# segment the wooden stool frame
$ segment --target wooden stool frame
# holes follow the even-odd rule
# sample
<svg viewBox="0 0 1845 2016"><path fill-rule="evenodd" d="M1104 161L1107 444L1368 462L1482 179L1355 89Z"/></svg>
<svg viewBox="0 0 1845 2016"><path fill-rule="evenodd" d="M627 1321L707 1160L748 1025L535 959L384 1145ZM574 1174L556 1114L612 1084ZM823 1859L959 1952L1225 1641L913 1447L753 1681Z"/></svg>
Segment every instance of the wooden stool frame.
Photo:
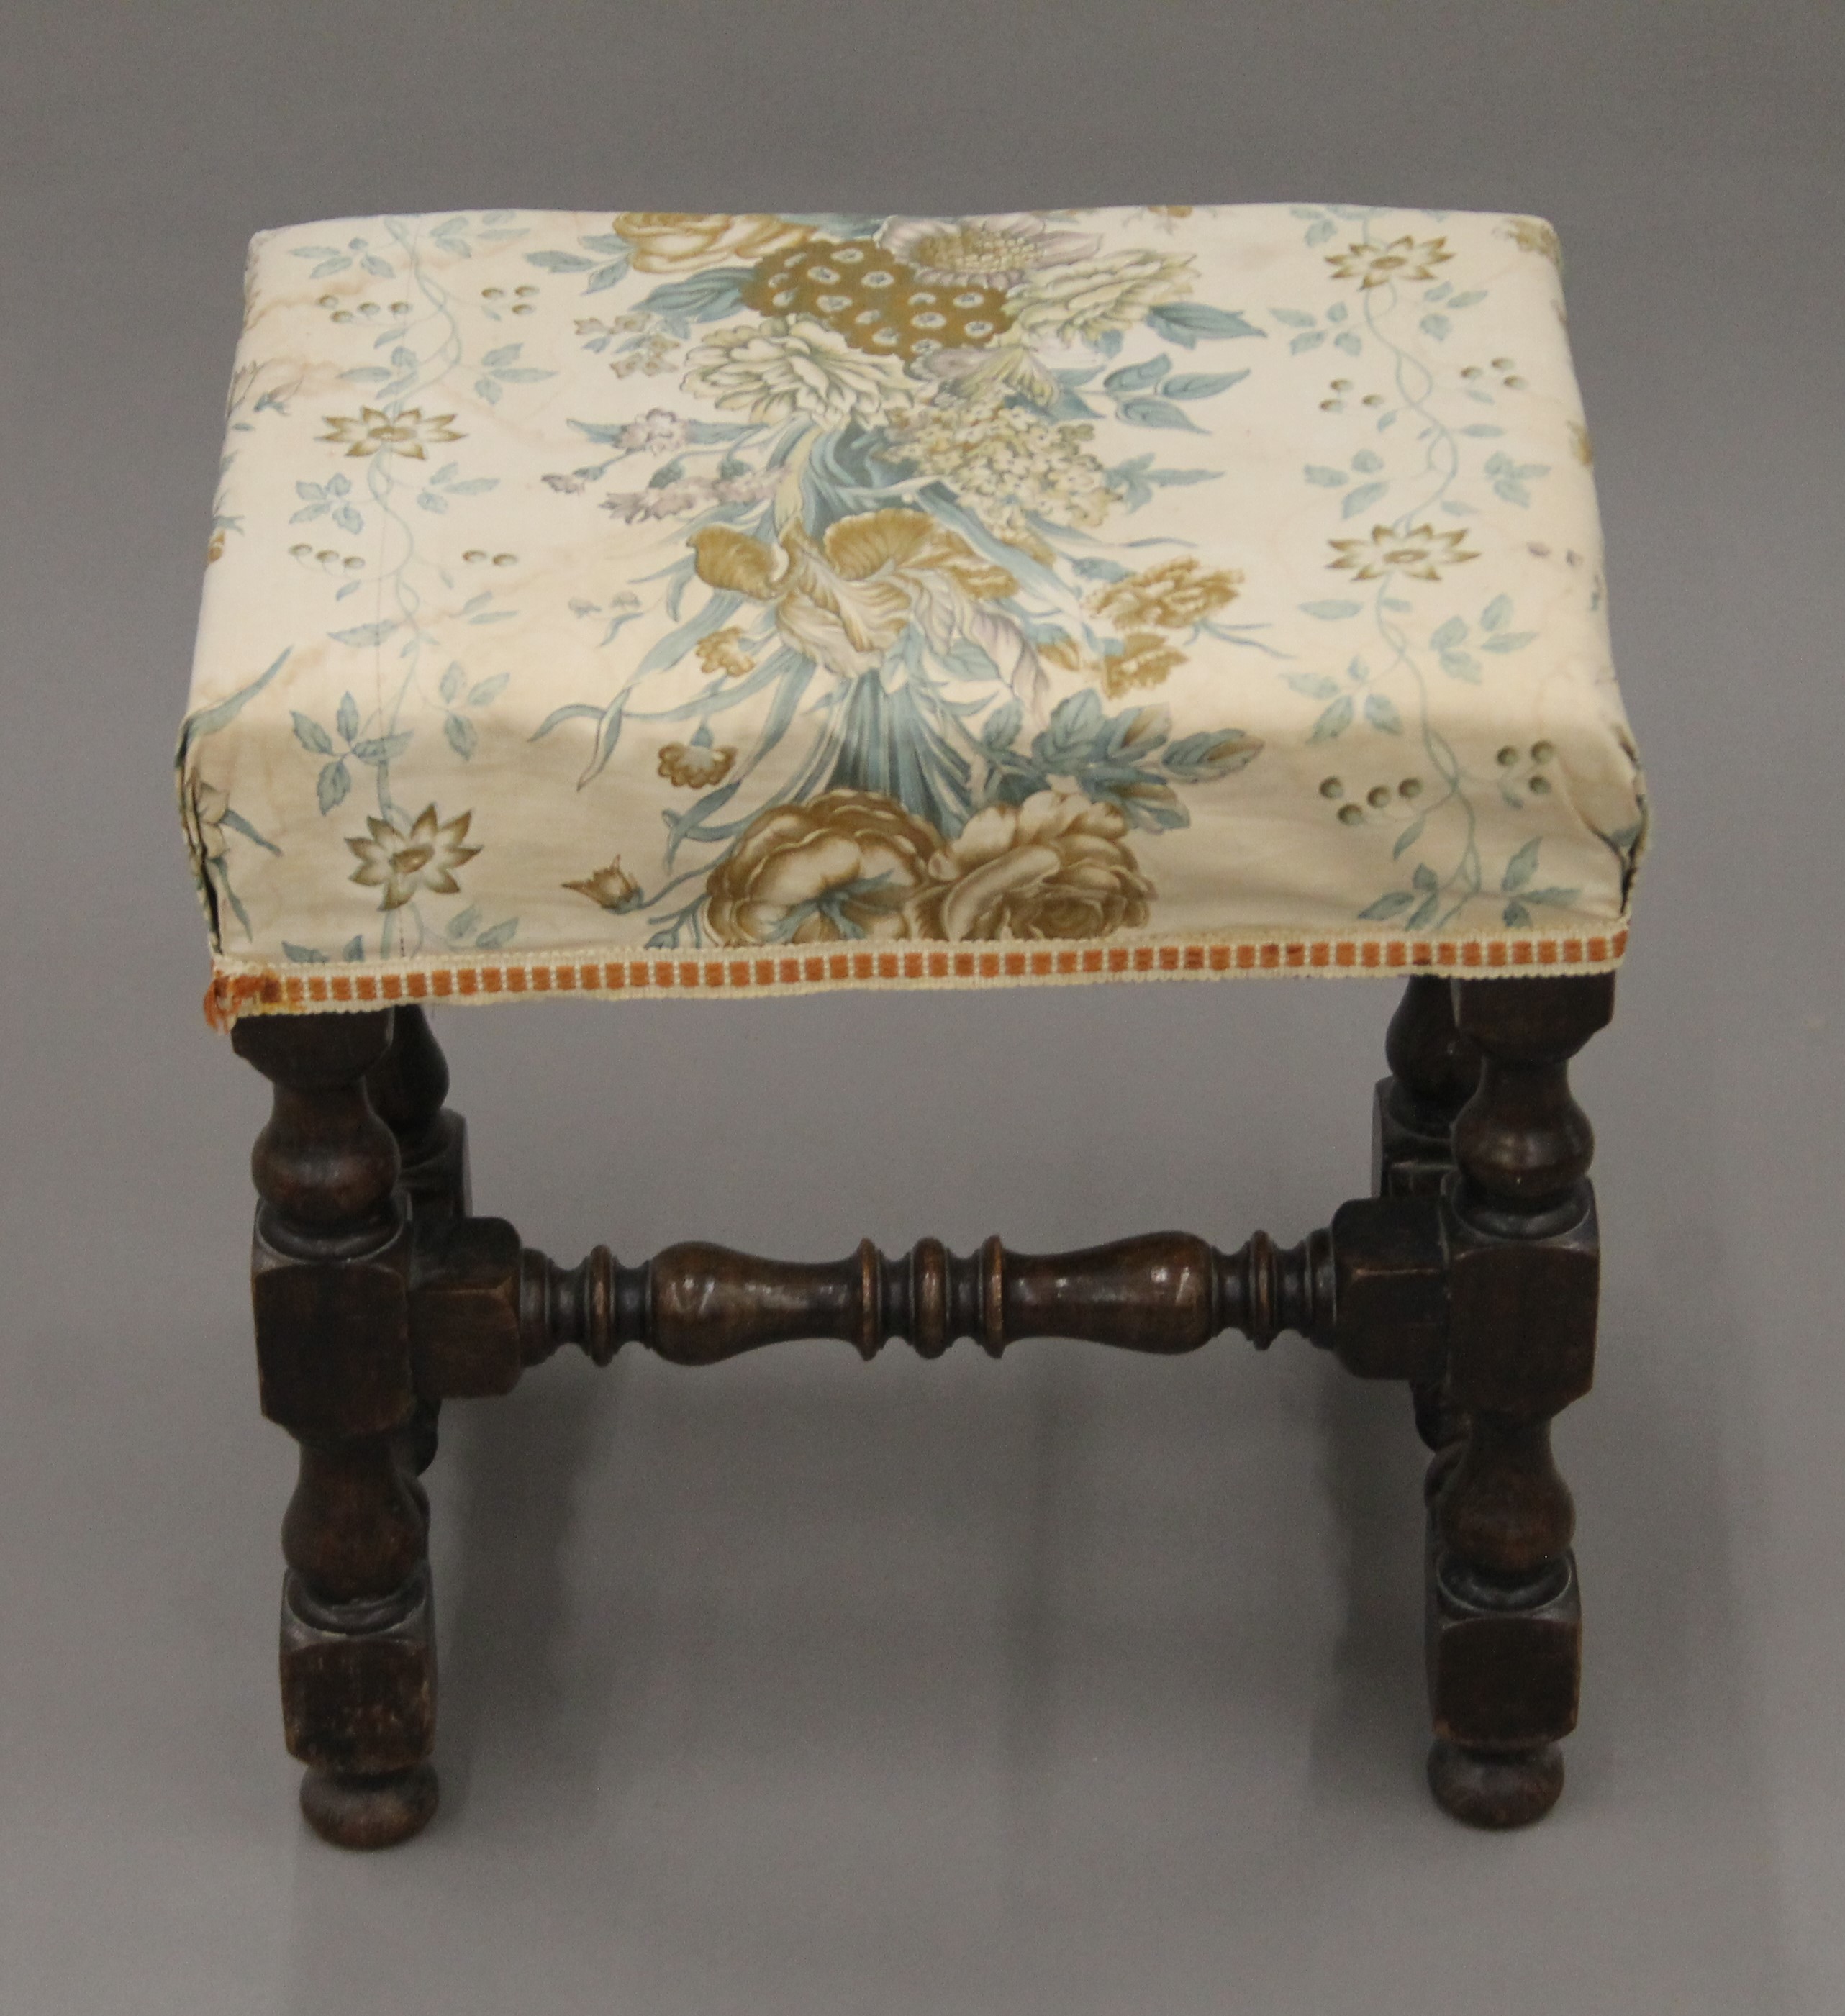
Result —
<svg viewBox="0 0 1845 2016"><path fill-rule="evenodd" d="M272 1083L273 1111L256 1145L253 1294L263 1412L300 1444L300 1478L284 1519L281 1677L286 1744L306 1766L301 1805L317 1832L340 1846L381 1848L414 1835L434 1812L435 1659L422 1472L434 1457L441 1401L503 1393L562 1344L577 1343L600 1365L632 1341L681 1365L707 1365L778 1340L838 1337L869 1357L894 1337L931 1358L968 1336L994 1355L1028 1335L1083 1339L1151 1353L1186 1352L1234 1328L1263 1348L1283 1329L1299 1332L1360 1377L1404 1381L1429 1448L1426 1636L1434 1797L1455 1817L1487 1828L1522 1826L1549 1810L1563 1784L1560 1742L1577 1722L1581 1633L1569 1496L1550 1454L1550 1420L1591 1385L1599 1283L1590 1125L1568 1090L1567 1062L1613 1014L1613 974L1472 981L1413 977L1390 1025L1374 1114L1374 1195L1342 1206L1327 1228L1285 1251L1259 1232L1234 1255L1184 1233L1154 1233L1064 1255L1011 1255L994 1238L964 1258L926 1239L896 1262L867 1244L837 1265L766 1262L707 1244L675 1244L639 1266L622 1266L604 1247L568 1272L526 1247L509 1223L470 1214L465 1125L445 1107L449 1074L421 1008L241 1019L233 1046Z"/></svg>

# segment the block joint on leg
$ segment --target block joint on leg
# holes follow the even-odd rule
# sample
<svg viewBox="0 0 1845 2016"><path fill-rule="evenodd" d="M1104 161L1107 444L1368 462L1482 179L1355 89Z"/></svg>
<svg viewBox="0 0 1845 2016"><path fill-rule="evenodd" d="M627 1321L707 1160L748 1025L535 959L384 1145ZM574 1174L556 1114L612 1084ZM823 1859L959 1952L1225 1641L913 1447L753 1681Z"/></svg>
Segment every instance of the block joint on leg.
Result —
<svg viewBox="0 0 1845 2016"><path fill-rule="evenodd" d="M1526 1824L1549 1810L1562 1788L1561 1740L1576 1726L1580 1657L1580 1610L1572 1544L1575 1508L1550 1451L1551 1419L1588 1389L1592 1375L1599 1279L1598 1229L1588 1172L1593 1132L1568 1090L1568 1061L1612 1015L1611 975L1455 983L1457 1026L1483 1058L1479 1085L1453 1125L1454 1169L1442 1186L1442 1211L1449 1254L1450 1330L1444 1399L1464 1430L1432 1494L1427 1614L1429 1676L1436 1740L1429 1773L1436 1800L1456 1818L1490 1828Z"/></svg>
<svg viewBox="0 0 1845 2016"><path fill-rule="evenodd" d="M418 1414L410 1338L410 1233L401 1191L398 1139L372 1106L366 1078L388 1053L393 1013L245 1018L233 1032L236 1049L272 1082L275 1106L252 1157L259 1204L253 1257L253 1293L262 1409L300 1445L300 1476L282 1527L285 1561L280 1666L285 1737L290 1752L307 1765L301 1808L316 1831L337 1845L371 1849L405 1838L425 1824L435 1805L433 1748L436 1680L427 1561L427 1505L405 1469L405 1445Z"/></svg>

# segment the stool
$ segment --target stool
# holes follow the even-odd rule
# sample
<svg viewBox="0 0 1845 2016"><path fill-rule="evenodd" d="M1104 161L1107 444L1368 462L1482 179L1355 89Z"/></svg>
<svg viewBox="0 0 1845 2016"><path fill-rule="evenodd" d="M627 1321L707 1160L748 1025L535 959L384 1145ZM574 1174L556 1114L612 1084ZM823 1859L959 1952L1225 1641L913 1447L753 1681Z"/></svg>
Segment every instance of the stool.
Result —
<svg viewBox="0 0 1845 2016"><path fill-rule="evenodd" d="M253 243L178 788L213 956L207 1014L275 1090L257 1151L253 1287L262 1409L300 1444L300 1480L283 1523L283 1719L312 1826L347 1847L402 1841L434 1811L434 1663L423 1490L443 1399L503 1393L564 1343L605 1364L627 1342L698 1366L782 1339L840 1337L863 1353L1051 1335L1163 1354L1293 1330L1363 1377L1404 1381L1430 1449L1427 1636L1435 1797L1464 1821L1511 1827L1550 1809L1577 1713L1580 1628L1570 1497L1550 1456L1549 1420L1591 1384L1599 1272L1589 1125L1568 1091L1567 1062L1609 1017L1646 811L1609 657L1591 453L1566 344L1555 232L1528 217L1310 206L1124 208L957 218L509 211L351 219L261 233ZM1372 1189L1293 1248L1155 1233L1061 1255L860 1249L837 1265L775 1262L692 1243L625 1265L603 1247L566 1270L469 1205L467 1144L427 1006L585 996L750 1000L801 992L1288 975L1395 977L1404 986L1375 1103Z"/></svg>

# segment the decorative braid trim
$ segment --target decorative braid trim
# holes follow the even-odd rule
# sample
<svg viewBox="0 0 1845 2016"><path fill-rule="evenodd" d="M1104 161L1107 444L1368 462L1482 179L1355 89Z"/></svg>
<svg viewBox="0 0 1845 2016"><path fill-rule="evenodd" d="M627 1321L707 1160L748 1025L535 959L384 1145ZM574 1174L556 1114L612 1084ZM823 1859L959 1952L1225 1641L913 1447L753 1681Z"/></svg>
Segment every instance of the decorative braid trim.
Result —
<svg viewBox="0 0 1845 2016"><path fill-rule="evenodd" d="M1378 936L1308 938L1259 935L1205 940L879 948L840 946L824 951L739 951L670 956L553 955L543 959L274 967L218 957L204 1006L207 1023L222 1031L243 1015L370 1011L398 1002L488 1003L552 998L757 998L857 988L950 988L1243 976L1368 977L1414 970L1456 977L1609 970L1620 963L1629 937L1623 923L1599 934L1433 939Z"/></svg>

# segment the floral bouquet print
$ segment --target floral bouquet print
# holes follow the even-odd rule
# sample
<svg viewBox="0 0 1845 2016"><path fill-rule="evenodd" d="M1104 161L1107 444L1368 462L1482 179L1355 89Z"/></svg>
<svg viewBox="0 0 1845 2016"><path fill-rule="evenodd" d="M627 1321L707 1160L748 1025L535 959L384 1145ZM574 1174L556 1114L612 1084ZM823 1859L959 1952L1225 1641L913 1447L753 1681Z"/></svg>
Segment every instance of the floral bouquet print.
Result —
<svg viewBox="0 0 1845 2016"><path fill-rule="evenodd" d="M971 217L493 212L290 227L254 242L179 787L225 1012L286 999L369 1001L390 986L457 993L1071 977L1132 972L1615 962L1645 828L1642 794L1610 665L1590 448L1565 341L1555 235L1537 219L1337 207L1164 207Z"/></svg>

